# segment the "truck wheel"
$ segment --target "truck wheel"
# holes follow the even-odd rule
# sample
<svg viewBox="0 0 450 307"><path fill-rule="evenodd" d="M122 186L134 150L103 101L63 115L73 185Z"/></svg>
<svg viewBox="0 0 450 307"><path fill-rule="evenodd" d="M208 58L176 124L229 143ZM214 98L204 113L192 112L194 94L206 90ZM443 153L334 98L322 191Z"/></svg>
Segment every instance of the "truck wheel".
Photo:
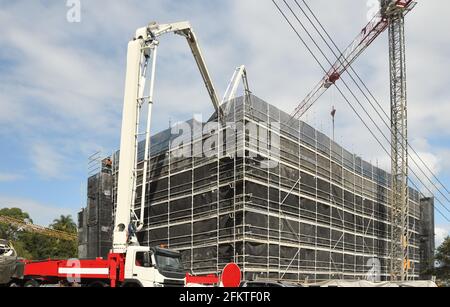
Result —
<svg viewBox="0 0 450 307"><path fill-rule="evenodd" d="M40 287L40 283L38 281L34 280L27 280L29 281L25 282L24 287Z"/></svg>

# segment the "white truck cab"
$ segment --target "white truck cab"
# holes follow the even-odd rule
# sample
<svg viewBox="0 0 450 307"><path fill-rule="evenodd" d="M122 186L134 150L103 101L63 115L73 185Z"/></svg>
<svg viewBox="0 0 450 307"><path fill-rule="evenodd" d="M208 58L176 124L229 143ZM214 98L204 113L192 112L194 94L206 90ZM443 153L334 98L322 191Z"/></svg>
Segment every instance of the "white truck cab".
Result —
<svg viewBox="0 0 450 307"><path fill-rule="evenodd" d="M125 284L143 287L183 287L185 284L185 272L181 263L181 255L177 252L159 248L153 248L137 246L130 246L127 250L125 264Z"/></svg>

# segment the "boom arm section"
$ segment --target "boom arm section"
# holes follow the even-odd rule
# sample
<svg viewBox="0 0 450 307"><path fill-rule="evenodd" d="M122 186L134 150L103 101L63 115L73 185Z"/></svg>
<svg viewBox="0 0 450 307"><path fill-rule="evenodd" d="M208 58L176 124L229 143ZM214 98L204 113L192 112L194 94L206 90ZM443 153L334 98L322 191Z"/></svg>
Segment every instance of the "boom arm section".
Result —
<svg viewBox="0 0 450 307"><path fill-rule="evenodd" d="M249 86L246 67L243 65L236 68L234 72L230 82L224 95L221 105L224 108L223 113L228 115L230 105L224 105L229 101L235 98L241 79L244 89L244 93L246 96L251 94Z"/></svg>
<svg viewBox="0 0 450 307"><path fill-rule="evenodd" d="M181 36L185 37L187 41L198 67L206 87L211 100L216 111L221 114L220 103L217 93L201 50L196 36L189 22L178 22L180 23L166 24L160 25L153 23L149 25L148 29L150 36L156 39L162 35L169 33L174 33Z"/></svg>
<svg viewBox="0 0 450 307"><path fill-rule="evenodd" d="M342 53L324 77L299 105L291 115L293 118L300 119L314 104L333 84L340 79L342 75L354 62L372 43L376 38L388 28L390 21L390 19L385 15L386 7L382 6L379 12L373 18L361 31L353 41ZM405 13L406 14L415 7L416 2L409 0L396 0L395 5L399 5L406 6Z"/></svg>

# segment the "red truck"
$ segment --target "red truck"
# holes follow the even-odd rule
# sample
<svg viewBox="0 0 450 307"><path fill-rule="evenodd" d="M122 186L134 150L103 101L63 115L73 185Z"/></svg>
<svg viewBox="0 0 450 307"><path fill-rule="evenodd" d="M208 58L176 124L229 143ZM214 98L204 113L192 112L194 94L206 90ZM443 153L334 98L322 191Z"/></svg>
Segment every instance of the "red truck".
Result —
<svg viewBox="0 0 450 307"><path fill-rule="evenodd" d="M16 273L9 284L30 287L58 283L79 284L84 286L113 287L160 287L185 285L185 272L182 268L179 253L159 248L140 247L136 234L144 229L144 215L147 191L147 184L141 185L141 210L136 209L136 196L138 192L137 178L142 175L142 182L146 182L150 167L150 144L153 97L157 52L160 37L171 32L186 38L217 112L221 111L219 101L194 32L188 21L169 24L152 23L137 30L135 36L128 44L126 76L119 162L119 171L117 181L117 191L112 250L107 259L83 260L50 260L37 262L23 261L17 262ZM138 168L138 138L145 134L145 150L142 168ZM146 133L140 133L141 110L144 104L148 104L147 113ZM149 88L149 96L144 92Z"/></svg>
<svg viewBox="0 0 450 307"><path fill-rule="evenodd" d="M160 248L136 247L129 247L126 254L109 254L108 259L78 260L79 259L35 261L18 260L15 269L6 286L21 287L38 287L48 285L96 287L184 287L186 272L181 265L180 253Z"/></svg>

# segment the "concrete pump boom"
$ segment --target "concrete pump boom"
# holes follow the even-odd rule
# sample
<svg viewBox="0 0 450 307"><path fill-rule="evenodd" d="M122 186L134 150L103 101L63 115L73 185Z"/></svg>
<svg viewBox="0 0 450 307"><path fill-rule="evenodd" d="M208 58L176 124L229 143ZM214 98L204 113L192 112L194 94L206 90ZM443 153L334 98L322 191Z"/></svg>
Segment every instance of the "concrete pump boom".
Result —
<svg viewBox="0 0 450 307"><path fill-rule="evenodd" d="M189 46L196 62L216 112L220 112L220 101L208 70L203 56L196 36L189 22L181 22L169 24L159 25L155 23L150 24L146 29L149 31L150 36L156 39L161 36L167 33L174 33L182 36L186 38ZM137 31L145 31L145 28Z"/></svg>
<svg viewBox="0 0 450 307"><path fill-rule="evenodd" d="M189 22L180 22L160 25L156 23L152 23L146 27L138 29L134 38L128 45L127 66L121 137L117 194L117 204L113 237L113 252L118 253L124 253L129 245L138 245L136 234L144 226L144 212L147 185L142 183L142 194L139 217L135 209L138 172L142 172L142 182L146 183L150 157L149 149L150 139L151 116L152 110L157 51L159 44L159 37L168 33L174 33L186 38L201 74L211 100L219 118L223 118L219 99L204 59L195 34ZM148 104L147 128L145 134L145 148L143 169L137 169L138 139L142 135L139 131L141 109L144 104ZM149 82L149 95L145 96L144 92L147 88ZM149 68L151 70L149 81L147 77Z"/></svg>
<svg viewBox="0 0 450 307"><path fill-rule="evenodd" d="M222 110L223 114L228 114L230 105L225 105L225 103L235 98L240 82L242 82L244 89L244 93L246 96L251 94L249 87L248 79L247 74L246 67L243 65L236 68L233 74L229 84L224 95L221 106L224 106L225 109Z"/></svg>

